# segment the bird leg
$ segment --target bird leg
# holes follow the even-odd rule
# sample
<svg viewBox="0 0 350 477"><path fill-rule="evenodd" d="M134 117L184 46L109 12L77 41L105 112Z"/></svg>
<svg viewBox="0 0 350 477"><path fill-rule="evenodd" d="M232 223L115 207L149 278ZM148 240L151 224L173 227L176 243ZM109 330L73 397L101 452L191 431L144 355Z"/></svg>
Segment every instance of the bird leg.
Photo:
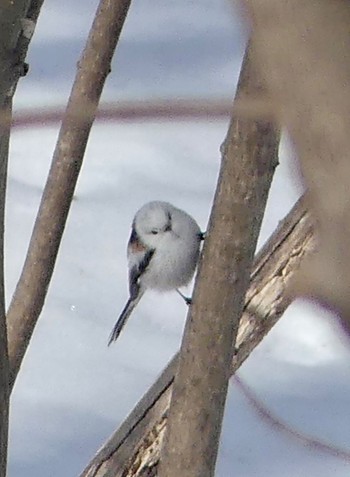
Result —
<svg viewBox="0 0 350 477"><path fill-rule="evenodd" d="M188 297L187 297L178 289L176 289L176 291L184 300L185 302L189 307L192 303L192 298Z"/></svg>

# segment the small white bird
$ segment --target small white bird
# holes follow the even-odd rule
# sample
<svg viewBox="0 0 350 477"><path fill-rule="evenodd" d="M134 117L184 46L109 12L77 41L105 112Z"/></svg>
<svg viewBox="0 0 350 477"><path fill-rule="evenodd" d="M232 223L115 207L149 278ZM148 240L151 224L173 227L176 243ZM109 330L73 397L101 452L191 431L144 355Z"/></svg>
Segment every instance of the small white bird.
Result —
<svg viewBox="0 0 350 477"><path fill-rule="evenodd" d="M109 339L108 346L117 339L125 323L147 289L153 289L161 291L176 290L189 305L192 301L183 295L177 288L188 284L193 276L198 260L200 249L200 244L204 236L195 220L185 212L166 202L158 201L146 203L136 214L133 221L131 235L128 243L127 252L129 272L129 298L120 316L113 329Z"/></svg>

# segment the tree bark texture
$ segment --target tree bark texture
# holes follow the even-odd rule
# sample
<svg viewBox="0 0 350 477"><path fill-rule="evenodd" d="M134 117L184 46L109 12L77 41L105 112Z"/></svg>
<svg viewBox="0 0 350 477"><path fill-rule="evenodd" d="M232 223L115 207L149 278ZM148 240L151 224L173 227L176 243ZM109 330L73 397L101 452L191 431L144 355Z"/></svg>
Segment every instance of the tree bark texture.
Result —
<svg viewBox="0 0 350 477"><path fill-rule="evenodd" d="M237 370L276 323L290 304L292 297L289 292L302 262L314 252L316 243L313 233L313 224L302 197L280 224L276 231L257 255L252 270L250 284L246 297L243 314L241 319L236 342L237 352L232 360L231 375ZM122 425L105 444L79 477L149 477L157 475L160 452L165 432L174 376L176 370L178 354L176 355L155 383L141 400Z"/></svg>
<svg viewBox="0 0 350 477"><path fill-rule="evenodd" d="M208 229L193 295L193 305L190 307L179 357L168 418L167 433L160 461L159 476L164 477L213 477L215 466L235 340L242 312L258 237L275 168L278 162L279 131L273 124L240 117L234 114L222 150L222 163ZM255 67L254 57L248 45L237 90L237 98L263 95L260 77Z"/></svg>
<svg viewBox="0 0 350 477"><path fill-rule="evenodd" d="M61 127L50 170L32 235L23 270L10 305L7 318L9 347L10 377L10 386L12 389L36 323L42 309L52 275L75 187L80 170L87 142L105 80L110 70L110 64L131 0L101 0L83 53L78 65L78 70Z"/></svg>
<svg viewBox="0 0 350 477"><path fill-rule="evenodd" d="M310 206L319 233L319 247L313 260L304 266L298 287L299 293L313 296L339 313L350 330L350 209L348 179L350 175L349 149L350 111L350 37L349 33L350 17L350 3L345 0L326 1L322 0L307 2L300 0L274 0L267 2L247 0L246 4L253 28L253 47L257 54L261 72L279 115L289 130L296 149L307 188Z"/></svg>

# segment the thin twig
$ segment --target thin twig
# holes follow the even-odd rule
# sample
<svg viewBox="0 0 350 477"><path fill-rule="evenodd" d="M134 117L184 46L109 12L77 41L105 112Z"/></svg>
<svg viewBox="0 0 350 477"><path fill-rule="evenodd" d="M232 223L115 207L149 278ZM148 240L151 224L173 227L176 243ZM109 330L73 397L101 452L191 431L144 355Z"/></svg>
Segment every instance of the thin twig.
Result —
<svg viewBox="0 0 350 477"><path fill-rule="evenodd" d="M96 115L96 121L116 121L125 122L148 121L171 121L204 120L211 121L229 118L232 114L231 100L227 98L217 99L195 98L185 99L172 99L141 101L121 101L116 103L110 102L100 105ZM23 109L14 114L12 122L12 128L46 126L61 121L64 115L64 110L59 106L41 109ZM246 98L235 101L234 112L246 118L265 117L270 120L272 116L269 112L271 105L261 98ZM87 104L79 111L75 111L75 115L86 115ZM0 120L7 121L6 117L2 116Z"/></svg>
<svg viewBox="0 0 350 477"><path fill-rule="evenodd" d="M350 450L342 449L330 443L325 442L318 438L306 434L295 429L285 422L271 411L267 406L245 382L236 374L233 379L236 384L258 416L271 427L278 432L282 432L288 437L294 440L298 443L309 449L320 453L327 454L350 463Z"/></svg>

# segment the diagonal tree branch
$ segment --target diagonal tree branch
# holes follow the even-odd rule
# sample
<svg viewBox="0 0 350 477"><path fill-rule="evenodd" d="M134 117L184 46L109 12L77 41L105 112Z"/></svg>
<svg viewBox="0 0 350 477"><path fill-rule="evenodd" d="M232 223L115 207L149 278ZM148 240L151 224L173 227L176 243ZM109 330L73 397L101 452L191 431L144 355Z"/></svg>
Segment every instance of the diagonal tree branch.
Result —
<svg viewBox="0 0 350 477"><path fill-rule="evenodd" d="M280 318L291 302L291 297L288 292L303 259L310 256L315 247L311 217L306 211L304 197L296 204L258 254L255 260L251 275L250 286L247 293L243 314L240 324L236 343L237 352L232 361L231 375L235 372ZM161 446L167 421L167 416L178 355L176 355L155 383L141 400L122 425L111 437L101 449L79 477L136 477L156 475Z"/></svg>
<svg viewBox="0 0 350 477"><path fill-rule="evenodd" d="M250 285L246 295L244 313L240 322L236 345L238 351L232 362L231 374L236 371L277 322L293 300L291 290L301 263L304 263L305 258L311 256L315 246L315 240L312 221L306 206L306 199L304 195L281 222L276 230L257 255L252 270Z"/></svg>
<svg viewBox="0 0 350 477"><path fill-rule="evenodd" d="M9 308L7 317L10 372L10 389L13 386L36 323L42 309L51 278L75 187L81 166L87 142L105 80L110 70L110 64L131 0L101 0L83 53L78 66L78 70L62 124L51 167L35 224L23 270Z"/></svg>
<svg viewBox="0 0 350 477"><path fill-rule="evenodd" d="M222 147L222 162L210 220L194 291L194 303L190 307L179 357L168 418L166 436L157 474L163 477L192 476L213 476L214 474L231 364L239 321L241 317L256 246L274 172L278 159L279 132L275 125L262 121L250 120L233 114L227 137ZM236 97L264 96L264 92L253 54L248 45L242 67Z"/></svg>

